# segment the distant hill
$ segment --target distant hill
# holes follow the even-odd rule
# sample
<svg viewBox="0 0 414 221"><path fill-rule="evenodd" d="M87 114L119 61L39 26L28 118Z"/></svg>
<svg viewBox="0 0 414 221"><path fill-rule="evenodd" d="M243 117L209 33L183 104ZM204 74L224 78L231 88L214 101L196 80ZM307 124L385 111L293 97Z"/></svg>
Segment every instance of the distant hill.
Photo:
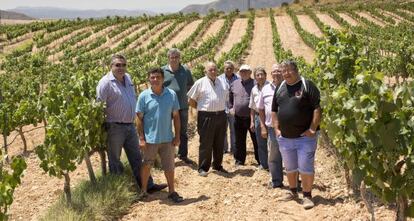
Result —
<svg viewBox="0 0 414 221"><path fill-rule="evenodd" d="M22 13L12 12L14 11L8 11L0 10L0 19L5 19L22 20L33 20L34 18L28 16Z"/></svg>
<svg viewBox="0 0 414 221"><path fill-rule="evenodd" d="M151 15L155 14L154 12L142 10L120 10L114 9L92 10L83 10L69 9L49 7L19 7L8 11L15 11L13 12L23 13L32 17L40 19L60 19L60 18L64 19L85 18L94 18L110 16L138 16L144 14Z"/></svg>
<svg viewBox="0 0 414 221"><path fill-rule="evenodd" d="M197 4L189 5L180 11L184 13L188 13L197 12L201 14L207 14L210 9L217 11L221 11L228 12L237 9L241 11L247 11L248 0L219 0L206 4ZM293 0L250 0L250 8L262 8L275 7L280 6L284 2L289 3L293 2Z"/></svg>

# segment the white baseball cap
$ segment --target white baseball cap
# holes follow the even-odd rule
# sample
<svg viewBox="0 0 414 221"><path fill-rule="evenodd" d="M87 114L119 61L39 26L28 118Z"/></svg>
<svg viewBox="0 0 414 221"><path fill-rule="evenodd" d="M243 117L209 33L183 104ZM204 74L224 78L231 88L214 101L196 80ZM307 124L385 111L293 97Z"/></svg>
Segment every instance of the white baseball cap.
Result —
<svg viewBox="0 0 414 221"><path fill-rule="evenodd" d="M240 71L246 70L251 71L252 71L250 66L246 64L245 64L241 65L241 66L239 70Z"/></svg>

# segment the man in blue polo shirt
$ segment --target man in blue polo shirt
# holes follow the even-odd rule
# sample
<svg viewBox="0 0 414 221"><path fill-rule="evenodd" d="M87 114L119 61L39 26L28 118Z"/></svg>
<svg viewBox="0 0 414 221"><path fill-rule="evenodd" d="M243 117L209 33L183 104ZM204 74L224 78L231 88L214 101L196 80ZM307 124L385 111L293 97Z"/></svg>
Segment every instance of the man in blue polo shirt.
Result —
<svg viewBox="0 0 414 221"><path fill-rule="evenodd" d="M146 196L146 187L151 168L158 153L160 155L162 167L166 177L169 189L169 193L168 198L176 203L182 202L184 199L175 192L174 183L174 159L175 151L174 147L180 144L180 125L179 106L178 99L175 92L168 88L163 87L164 74L162 69L156 68L148 71L148 78L152 87L147 89L141 93L138 99L136 110L138 118L138 130L140 147L144 153L143 160L143 165L141 171L143 195ZM174 122L174 137L172 130L172 119Z"/></svg>
<svg viewBox="0 0 414 221"><path fill-rule="evenodd" d="M180 108L179 112L181 125L180 138L181 142L179 146L178 152L178 156L181 160L187 164L193 164L194 162L188 158L188 136L187 132L188 124L188 101L187 92L191 87L194 83L190 70L185 66L180 63L180 51L175 48L170 48L167 54L168 58L168 64L162 67L164 74L164 86L167 87L175 92L178 98Z"/></svg>

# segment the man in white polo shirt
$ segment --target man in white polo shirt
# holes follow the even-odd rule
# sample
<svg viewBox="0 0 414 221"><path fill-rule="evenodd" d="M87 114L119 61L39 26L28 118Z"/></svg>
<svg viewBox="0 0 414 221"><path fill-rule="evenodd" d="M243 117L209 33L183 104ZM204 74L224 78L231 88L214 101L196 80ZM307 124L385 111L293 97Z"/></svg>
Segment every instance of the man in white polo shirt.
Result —
<svg viewBox="0 0 414 221"><path fill-rule="evenodd" d="M213 161L212 166L214 170L225 173L229 173L222 167L223 151L226 121L225 106L228 99L228 92L217 78L217 72L218 72L216 64L212 62L208 62L205 66L206 75L198 80L194 84L187 94L189 98L189 105L198 110L197 123L197 128L199 136L200 147L199 148L199 166L198 171L200 176L207 176L207 173L211 165L212 157L213 155Z"/></svg>

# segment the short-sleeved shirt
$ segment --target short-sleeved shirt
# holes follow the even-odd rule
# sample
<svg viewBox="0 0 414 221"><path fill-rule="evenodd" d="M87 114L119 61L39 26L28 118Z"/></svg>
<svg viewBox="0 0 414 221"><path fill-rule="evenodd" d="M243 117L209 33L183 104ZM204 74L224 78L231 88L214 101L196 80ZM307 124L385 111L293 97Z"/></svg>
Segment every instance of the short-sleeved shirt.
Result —
<svg viewBox="0 0 414 221"><path fill-rule="evenodd" d="M222 74L217 77L222 83L224 87L225 85L226 90L229 90L230 86L231 83L240 78L239 77L237 74L233 73L232 77L229 79L227 78L225 73ZM226 113L228 113L229 109L229 104L227 101L226 106Z"/></svg>
<svg viewBox="0 0 414 221"><path fill-rule="evenodd" d="M251 91L255 84L254 80L250 78L250 79L243 81L241 78L236 80L230 85L229 96L229 103L230 103L229 107L234 109L234 111L235 115L243 117L249 117L250 115L250 110L249 106L250 98Z"/></svg>
<svg viewBox="0 0 414 221"><path fill-rule="evenodd" d="M295 138L300 137L303 132L309 129L313 118L313 114L314 110L320 107L320 93L319 91L312 81L305 80L306 90L305 89L303 81L299 81L293 85L289 85L285 83L280 84L280 90L276 87L272 105L272 112L276 112L277 114L280 129L283 137L290 138Z"/></svg>
<svg viewBox="0 0 414 221"><path fill-rule="evenodd" d="M256 104L258 109L260 110L264 110L265 112L265 125L268 127L273 127L272 122L272 115L271 117L273 97L275 92L276 85L273 84L273 82L268 84L267 84L263 87L259 96L258 101Z"/></svg>
<svg viewBox="0 0 414 221"><path fill-rule="evenodd" d="M172 125L172 113L179 110L179 104L178 99L174 91L165 87L160 95L155 94L150 88L145 90L139 95L136 108L136 113L143 113L143 127L145 136L145 140L147 143L156 144L171 142L173 138Z"/></svg>
<svg viewBox="0 0 414 221"><path fill-rule="evenodd" d="M264 84L260 90L259 87L257 83L256 84L252 89L250 97L249 106L249 108L254 110L254 111L258 112L258 108L257 105L259 101L260 95L262 93L263 87L270 83L267 81L265 81Z"/></svg>
<svg viewBox="0 0 414 221"><path fill-rule="evenodd" d="M97 99L105 103L106 104L105 111L105 121L108 122L133 123L135 119L136 113L135 115L136 97L135 88L131 80L130 75L126 73L124 77L124 85L116 79L112 72L110 72L101 78L96 89L97 93Z"/></svg>
<svg viewBox="0 0 414 221"><path fill-rule="evenodd" d="M228 100L228 92L223 85L216 77L214 81L209 78L210 77L205 76L197 80L193 86L188 92L187 96L197 102L197 111L208 111L210 112L223 111L225 110L226 101Z"/></svg>
<svg viewBox="0 0 414 221"><path fill-rule="evenodd" d="M180 107L182 109L188 109L188 99L187 95L188 89L189 88L194 84L194 81L190 70L186 67L180 64L180 65L178 70L174 72L171 70L169 65L166 65L162 67L162 68L164 72L164 86L167 87L175 92L178 98Z"/></svg>

